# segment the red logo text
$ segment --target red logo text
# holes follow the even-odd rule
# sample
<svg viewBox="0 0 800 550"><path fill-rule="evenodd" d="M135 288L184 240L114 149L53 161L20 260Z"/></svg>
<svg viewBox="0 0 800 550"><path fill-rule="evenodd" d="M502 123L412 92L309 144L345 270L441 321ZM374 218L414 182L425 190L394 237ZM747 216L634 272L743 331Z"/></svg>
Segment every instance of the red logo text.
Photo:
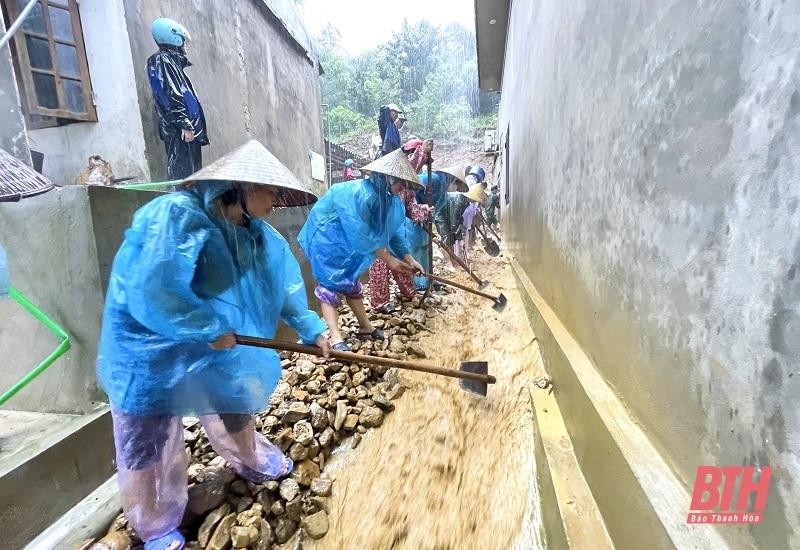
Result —
<svg viewBox="0 0 800 550"><path fill-rule="evenodd" d="M758 480L754 479L757 471L756 467L726 466L721 467L711 466L699 466L697 472L687 523L729 523L733 524L752 523L761 523L768 494L772 471L772 466L762 466ZM748 510L748 505L751 495L756 495L752 510ZM736 494L737 480L739 486Z"/></svg>

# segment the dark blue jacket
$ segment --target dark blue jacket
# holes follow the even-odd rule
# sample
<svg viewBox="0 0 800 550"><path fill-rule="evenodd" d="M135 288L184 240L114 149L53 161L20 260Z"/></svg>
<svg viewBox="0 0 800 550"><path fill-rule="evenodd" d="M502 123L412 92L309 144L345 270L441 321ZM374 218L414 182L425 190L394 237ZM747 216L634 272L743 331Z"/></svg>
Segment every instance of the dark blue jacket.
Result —
<svg viewBox="0 0 800 550"><path fill-rule="evenodd" d="M200 145L209 144L204 113L190 80L184 72L184 68L191 65L186 56L173 46L162 46L160 50L147 60L147 70L159 121L160 139L165 140L171 136L180 135L182 129L193 131Z"/></svg>

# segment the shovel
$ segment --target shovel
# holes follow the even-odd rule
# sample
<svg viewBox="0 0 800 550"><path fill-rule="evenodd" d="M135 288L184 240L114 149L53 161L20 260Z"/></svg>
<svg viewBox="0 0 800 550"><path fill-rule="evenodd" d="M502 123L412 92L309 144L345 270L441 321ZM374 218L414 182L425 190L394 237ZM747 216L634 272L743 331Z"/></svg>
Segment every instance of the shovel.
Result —
<svg viewBox="0 0 800 550"><path fill-rule="evenodd" d="M488 238L486 234L480 226L482 224L476 224L475 226L477 230L480 234L482 238L484 251L489 255L493 257L497 257L500 253L499 245L495 241Z"/></svg>
<svg viewBox="0 0 800 550"><path fill-rule="evenodd" d="M507 298L501 293L497 296L493 296L490 294L479 291L449 280L427 273L425 276L442 283L491 300L494 302L493 309L498 312L502 312L507 304Z"/></svg>
<svg viewBox="0 0 800 550"><path fill-rule="evenodd" d="M456 370L433 366L417 362L404 361L388 358L370 356L349 352L330 350L331 358L363 364L384 366L429 373L461 379L460 384L463 389L483 396L487 396L487 385L496 383L496 378L488 373L488 363L484 361L476 361L462 362L460 368ZM237 344L301 353L318 356L324 356L320 347L284 342L258 337L236 335Z"/></svg>
<svg viewBox="0 0 800 550"><path fill-rule="evenodd" d="M483 280L473 273L469 266L465 264L463 260L459 257L446 245L440 240L436 238L436 243L449 255L451 259L455 260L470 276L472 278L479 284L478 288L481 289L485 288L490 283L486 280Z"/></svg>

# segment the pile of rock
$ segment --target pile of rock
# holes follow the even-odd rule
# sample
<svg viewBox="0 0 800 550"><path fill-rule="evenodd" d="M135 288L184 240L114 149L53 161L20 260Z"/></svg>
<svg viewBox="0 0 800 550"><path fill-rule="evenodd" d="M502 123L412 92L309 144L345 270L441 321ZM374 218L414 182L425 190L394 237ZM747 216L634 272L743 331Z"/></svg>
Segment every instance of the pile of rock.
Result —
<svg viewBox="0 0 800 550"><path fill-rule="evenodd" d="M189 500L184 526L188 550L226 550L231 547L265 550L286 542L298 533L297 541L304 537L321 538L328 532L327 498L332 492L332 482L322 472L334 449L345 441L355 448L368 430L380 426L408 385L396 370L337 361L325 362L296 354L281 353L283 376L270 400L270 410L257 416L257 428L293 459L295 467L288 479L257 484L240 479L214 451L198 421L190 418L184 421L184 433L191 464L189 470ZM400 311L387 315L375 315L373 323L384 331L384 341L357 340L357 321L349 312L342 315L345 336L356 353L403 359L425 358L426 354L419 345L418 337L427 330L427 323L444 305L443 296L433 293L422 306L419 297L405 303ZM139 548L140 542L121 514L110 528L108 536L95 545L95 550Z"/></svg>

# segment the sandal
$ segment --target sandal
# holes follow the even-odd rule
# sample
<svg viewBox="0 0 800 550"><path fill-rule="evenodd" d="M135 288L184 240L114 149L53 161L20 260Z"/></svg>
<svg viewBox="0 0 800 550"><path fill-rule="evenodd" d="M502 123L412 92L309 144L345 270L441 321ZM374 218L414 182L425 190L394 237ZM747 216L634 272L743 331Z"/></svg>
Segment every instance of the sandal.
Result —
<svg viewBox="0 0 800 550"><path fill-rule="evenodd" d="M247 465L243 465L237 469L237 472L240 476L248 481L258 484L263 484L269 481L274 481L279 480L289 475L293 470L294 465L292 459L285 455L283 457L281 471L276 475L270 475L254 470Z"/></svg>
<svg viewBox="0 0 800 550"><path fill-rule="evenodd" d="M333 350L348 352L352 351L352 349L346 342L342 341L336 343L331 346Z"/></svg>
<svg viewBox="0 0 800 550"><path fill-rule="evenodd" d="M144 550L165 550L170 548L176 542L180 543L179 545L170 550L182 550L185 546L185 537L176 529L156 539L152 539L144 543Z"/></svg>
<svg viewBox="0 0 800 550"><path fill-rule="evenodd" d="M374 310L378 313L386 314L390 314L396 312L400 308L397 308L394 304L388 303L383 306Z"/></svg>
<svg viewBox="0 0 800 550"><path fill-rule="evenodd" d="M385 336L383 331L379 329L375 329L371 332L357 332L356 336L360 339L366 339L371 338L375 340L384 340Z"/></svg>

